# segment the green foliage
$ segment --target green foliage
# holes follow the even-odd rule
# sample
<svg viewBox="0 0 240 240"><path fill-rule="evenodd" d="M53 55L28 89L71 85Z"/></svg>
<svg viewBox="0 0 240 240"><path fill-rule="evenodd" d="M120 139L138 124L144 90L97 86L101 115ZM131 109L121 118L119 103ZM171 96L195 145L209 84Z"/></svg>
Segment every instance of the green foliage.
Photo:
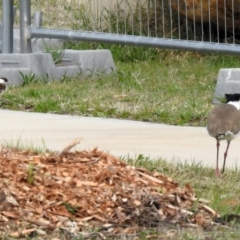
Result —
<svg viewBox="0 0 240 240"><path fill-rule="evenodd" d="M43 45L42 47L42 51L45 53L50 53L52 57L54 62L56 65L61 63L63 54L63 50L64 51L62 47L56 46L53 44L49 42L47 42L44 40L42 40Z"/></svg>
<svg viewBox="0 0 240 240"><path fill-rule="evenodd" d="M36 83L38 80L38 79L37 75L33 73L25 74L20 71L19 72L20 76L21 74L22 82L22 86L24 86L28 85L32 83Z"/></svg>
<svg viewBox="0 0 240 240"><path fill-rule="evenodd" d="M156 48L138 47L125 45L115 44L102 43L90 42L81 42L69 41L65 41L63 44L63 48L68 49L83 50L87 50L92 49L90 50L103 49L109 49L111 52L115 61L126 62L134 62L150 60L160 60L160 50Z"/></svg>
<svg viewBox="0 0 240 240"><path fill-rule="evenodd" d="M40 78L34 73L30 72L29 74L25 74L20 71L19 72L20 75L22 79L21 87L22 85L23 87L34 83L41 83L39 82L46 84L48 81L48 76L46 73L44 77Z"/></svg>
<svg viewBox="0 0 240 240"><path fill-rule="evenodd" d="M30 162L29 163L28 167L28 171L27 182L31 185L33 185L35 178L34 167L34 163Z"/></svg>
<svg viewBox="0 0 240 240"><path fill-rule="evenodd" d="M72 215L76 214L77 211L79 207L71 205L70 203L64 202L63 203L63 204L68 212L72 214Z"/></svg>

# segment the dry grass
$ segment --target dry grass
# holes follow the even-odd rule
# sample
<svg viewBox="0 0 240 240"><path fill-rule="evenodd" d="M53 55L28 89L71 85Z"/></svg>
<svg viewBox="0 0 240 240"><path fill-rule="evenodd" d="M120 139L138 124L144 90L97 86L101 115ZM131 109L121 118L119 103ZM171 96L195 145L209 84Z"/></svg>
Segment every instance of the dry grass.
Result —
<svg viewBox="0 0 240 240"><path fill-rule="evenodd" d="M102 1L97 2L89 0L82 1L48 0L49 1L41 0L36 0L31 2L31 14L33 19L35 11L42 11L43 15L43 27L49 28L62 29L84 30L93 31L119 33L134 35L144 35L158 37L172 37L177 31L177 15L175 12L171 12L168 4L161 5L161 1L155 1L141 0L136 3L129 0L116 2ZM16 24L19 24L18 20L19 14L17 12L16 20ZM19 2L15 0L15 6L19 7ZM174 22L172 24L170 20L170 14L173 18Z"/></svg>

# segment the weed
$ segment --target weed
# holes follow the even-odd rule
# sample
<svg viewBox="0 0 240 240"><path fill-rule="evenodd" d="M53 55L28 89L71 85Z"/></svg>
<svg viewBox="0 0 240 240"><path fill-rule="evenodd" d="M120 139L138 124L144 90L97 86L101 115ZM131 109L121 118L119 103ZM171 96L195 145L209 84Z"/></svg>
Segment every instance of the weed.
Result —
<svg viewBox="0 0 240 240"><path fill-rule="evenodd" d="M23 72L19 71L20 76L21 74L22 82L22 86L25 86L30 84L31 83L35 83L39 80L38 79L37 75L33 73L25 74Z"/></svg>
<svg viewBox="0 0 240 240"><path fill-rule="evenodd" d="M44 139L41 139L41 146L36 147L33 143L33 141L32 140L23 142L22 139L22 135L16 140L10 140L5 141L3 138L3 147L9 149L13 149L26 150L37 153L46 153L48 150L45 143Z"/></svg>
<svg viewBox="0 0 240 240"><path fill-rule="evenodd" d="M43 45L42 47L42 51L45 53L50 53L52 57L54 62L56 65L60 64L62 60L63 52L64 51L63 48L55 45L49 41L47 42L44 40L42 40Z"/></svg>
<svg viewBox="0 0 240 240"><path fill-rule="evenodd" d="M27 182L31 185L33 185L35 178L34 167L34 163L30 162L29 161L28 169Z"/></svg>
<svg viewBox="0 0 240 240"><path fill-rule="evenodd" d="M67 211L73 215L76 214L77 211L79 207L71 205L70 203L64 202L63 203L63 204L67 210Z"/></svg>

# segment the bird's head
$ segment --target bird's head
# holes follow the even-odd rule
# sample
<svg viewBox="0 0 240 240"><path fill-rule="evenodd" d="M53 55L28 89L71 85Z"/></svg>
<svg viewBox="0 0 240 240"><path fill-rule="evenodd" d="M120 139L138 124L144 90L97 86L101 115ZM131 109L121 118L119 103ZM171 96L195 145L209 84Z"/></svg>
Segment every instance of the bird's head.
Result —
<svg viewBox="0 0 240 240"><path fill-rule="evenodd" d="M239 102L240 100L240 94L239 93L235 93L233 94L225 94L226 102L226 103L231 102Z"/></svg>
<svg viewBox="0 0 240 240"><path fill-rule="evenodd" d="M8 79L4 77L0 77L0 94L1 94L5 91L7 90L8 84Z"/></svg>

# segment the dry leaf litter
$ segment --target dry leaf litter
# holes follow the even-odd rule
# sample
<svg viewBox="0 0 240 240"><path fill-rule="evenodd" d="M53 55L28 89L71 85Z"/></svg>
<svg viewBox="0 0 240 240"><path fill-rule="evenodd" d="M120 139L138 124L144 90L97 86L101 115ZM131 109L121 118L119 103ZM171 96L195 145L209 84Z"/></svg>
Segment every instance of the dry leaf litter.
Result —
<svg viewBox="0 0 240 240"><path fill-rule="evenodd" d="M216 212L207 205L209 201L202 199L197 199L189 184L182 188L171 179L157 172L150 172L142 168L136 168L105 152L100 151L96 148L90 151L84 151L68 152L75 143L69 146L60 153L48 153L42 154L26 151L3 149L0 152L0 232L8 231L11 236L17 237L37 231L38 234L45 234L50 230L62 229L72 234L76 234L89 227L97 227L100 231L114 234L121 233L130 234L136 232L138 227L155 227L164 222L184 226L194 227L198 226L207 227L215 224Z"/></svg>

